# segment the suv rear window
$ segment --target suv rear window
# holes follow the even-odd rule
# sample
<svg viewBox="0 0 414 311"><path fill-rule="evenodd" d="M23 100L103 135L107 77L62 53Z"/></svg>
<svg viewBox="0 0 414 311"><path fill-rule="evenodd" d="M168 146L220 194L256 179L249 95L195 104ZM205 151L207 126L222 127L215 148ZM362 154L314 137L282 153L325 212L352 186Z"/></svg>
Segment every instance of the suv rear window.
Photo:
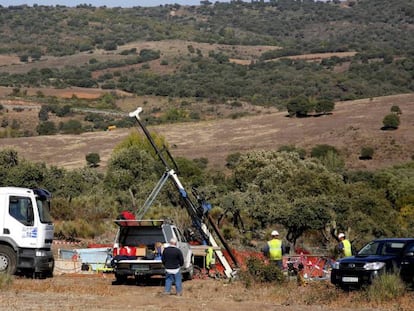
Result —
<svg viewBox="0 0 414 311"><path fill-rule="evenodd" d="M153 245L157 242L165 243L164 236L161 227L148 227L142 226L136 227L126 226L121 228L119 239L119 243L124 246L146 246Z"/></svg>

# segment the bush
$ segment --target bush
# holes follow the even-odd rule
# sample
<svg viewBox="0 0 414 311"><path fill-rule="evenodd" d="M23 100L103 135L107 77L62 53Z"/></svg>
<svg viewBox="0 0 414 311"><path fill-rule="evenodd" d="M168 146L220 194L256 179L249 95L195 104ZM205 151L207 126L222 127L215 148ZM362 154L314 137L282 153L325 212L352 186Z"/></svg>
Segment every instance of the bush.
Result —
<svg viewBox="0 0 414 311"><path fill-rule="evenodd" d="M284 276L282 272L277 265L271 264L266 264L261 258L252 257L247 260L246 267L247 265L247 270L241 273L241 277L247 286L251 285L252 282L264 283L268 283L275 282L280 283L284 281Z"/></svg>
<svg viewBox="0 0 414 311"><path fill-rule="evenodd" d="M402 112L399 106L397 105L393 105L390 110L392 113L401 114L402 114Z"/></svg>
<svg viewBox="0 0 414 311"><path fill-rule="evenodd" d="M399 116L393 113L386 115L383 120L383 129L397 129L400 124L400 120Z"/></svg>
<svg viewBox="0 0 414 311"><path fill-rule="evenodd" d="M73 119L72 119L68 121L64 123L65 122L60 123L59 128L64 134L79 134L83 132L82 125L80 121Z"/></svg>
<svg viewBox="0 0 414 311"><path fill-rule="evenodd" d="M367 288L367 296L370 301L381 302L389 302L390 300L394 300L404 295L406 289L405 285L397 273L392 274L385 274L381 275L373 281L372 285Z"/></svg>
<svg viewBox="0 0 414 311"><path fill-rule="evenodd" d="M86 155L85 158L87 162L87 165L91 167L95 167L99 166L100 158L100 157L98 153L90 153Z"/></svg>
<svg viewBox="0 0 414 311"><path fill-rule="evenodd" d="M330 152L337 155L339 154L338 150L333 146L325 144L320 144L322 145L318 145L311 149L311 157L319 158L319 159L324 157Z"/></svg>
<svg viewBox="0 0 414 311"><path fill-rule="evenodd" d="M362 147L361 150L361 154L359 158L359 159L364 160L371 160L373 156L374 152L374 149L371 147Z"/></svg>
<svg viewBox="0 0 414 311"><path fill-rule="evenodd" d="M302 148L298 148L293 145L282 145L278 150L278 152L293 152L298 154L301 159L305 159L306 155L306 150Z"/></svg>
<svg viewBox="0 0 414 311"><path fill-rule="evenodd" d="M39 135L53 135L57 133L57 129L54 122L50 121L44 121L46 122L42 122L37 126L36 130Z"/></svg>

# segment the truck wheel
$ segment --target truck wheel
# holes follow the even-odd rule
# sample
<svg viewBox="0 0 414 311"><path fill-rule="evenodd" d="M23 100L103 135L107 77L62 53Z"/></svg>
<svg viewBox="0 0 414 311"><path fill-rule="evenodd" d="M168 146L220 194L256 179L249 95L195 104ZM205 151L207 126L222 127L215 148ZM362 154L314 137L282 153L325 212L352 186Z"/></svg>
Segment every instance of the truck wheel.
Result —
<svg viewBox="0 0 414 311"><path fill-rule="evenodd" d="M15 252L9 247L4 245L0 245L0 273L6 273L12 275L16 273L17 265L17 260Z"/></svg>
<svg viewBox="0 0 414 311"><path fill-rule="evenodd" d="M116 285L120 285L126 283L127 279L128 278L124 275L115 274L115 281L111 284Z"/></svg>
<svg viewBox="0 0 414 311"><path fill-rule="evenodd" d="M184 274L185 281L186 280L191 280L193 279L194 271L194 266L192 265L189 269L189 271Z"/></svg>

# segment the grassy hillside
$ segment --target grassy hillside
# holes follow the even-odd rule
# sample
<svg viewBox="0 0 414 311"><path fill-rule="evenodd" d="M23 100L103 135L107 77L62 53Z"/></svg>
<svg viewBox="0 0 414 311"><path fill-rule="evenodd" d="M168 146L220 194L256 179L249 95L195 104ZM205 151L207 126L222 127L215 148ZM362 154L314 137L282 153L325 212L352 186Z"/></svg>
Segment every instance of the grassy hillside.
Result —
<svg viewBox="0 0 414 311"><path fill-rule="evenodd" d="M192 159L207 158L209 167L224 171L227 157L231 154L253 150L276 150L283 146L292 145L305 149L309 157L313 147L320 144L328 144L338 149L345 160L346 168L352 170L372 170L410 161L414 155L414 125L411 121L414 117L414 94L385 97L344 102L339 102L332 115L295 119L288 118L285 112L278 112L274 110L261 111L254 107L243 106L236 109L250 111L252 115L241 118L210 120L154 126L149 128L165 137L174 156L180 156ZM1 148L14 148L26 159L36 162L45 162L49 165L54 165L71 169L84 167L86 163L85 156L89 153L98 153L101 158L101 169L105 169L114 147L123 141L135 128L110 131L97 131L80 135L54 135L33 137L9 138L1 139ZM381 130L383 119L393 105L398 105L402 111L400 127L394 131ZM144 108L143 117L148 116L152 106L157 102L156 98L144 105L142 99L125 102L121 107L125 115L139 106ZM36 120L39 108L33 107L20 112L11 111L13 118L25 117L31 120ZM373 160L359 160L362 147L371 147L374 151ZM222 115L231 111L222 109Z"/></svg>
<svg viewBox="0 0 414 311"><path fill-rule="evenodd" d="M31 7L23 6L2 8L0 52L7 55L0 70L0 85L14 87L51 87L55 88L78 87L101 88L109 90L120 90L139 95L167 96L184 99L209 100L218 103L238 99L252 103L284 109L288 101L300 95L337 100L345 100L412 92L413 56L414 37L409 29L413 26L413 7L410 1L399 0L394 2L369 0L353 2L328 3L307 1L301 2L281 0L264 3L232 2L198 6L167 5L153 8L133 8L129 9L82 6L75 8L40 6ZM290 57L294 55L335 52L346 54L329 54L323 59L311 60Z"/></svg>

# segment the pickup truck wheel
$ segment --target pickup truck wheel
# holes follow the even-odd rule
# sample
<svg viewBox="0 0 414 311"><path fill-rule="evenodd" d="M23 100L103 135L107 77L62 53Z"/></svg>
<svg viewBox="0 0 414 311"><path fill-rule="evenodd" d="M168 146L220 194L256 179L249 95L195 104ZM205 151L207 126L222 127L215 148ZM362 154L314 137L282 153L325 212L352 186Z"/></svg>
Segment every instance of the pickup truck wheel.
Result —
<svg viewBox="0 0 414 311"><path fill-rule="evenodd" d="M115 278L117 279L113 282L114 285L118 285L126 283L127 277L124 275L115 274Z"/></svg>
<svg viewBox="0 0 414 311"><path fill-rule="evenodd" d="M16 253L9 247L4 245L0 245L0 273L6 273L12 275L16 273L17 266L17 262Z"/></svg>

